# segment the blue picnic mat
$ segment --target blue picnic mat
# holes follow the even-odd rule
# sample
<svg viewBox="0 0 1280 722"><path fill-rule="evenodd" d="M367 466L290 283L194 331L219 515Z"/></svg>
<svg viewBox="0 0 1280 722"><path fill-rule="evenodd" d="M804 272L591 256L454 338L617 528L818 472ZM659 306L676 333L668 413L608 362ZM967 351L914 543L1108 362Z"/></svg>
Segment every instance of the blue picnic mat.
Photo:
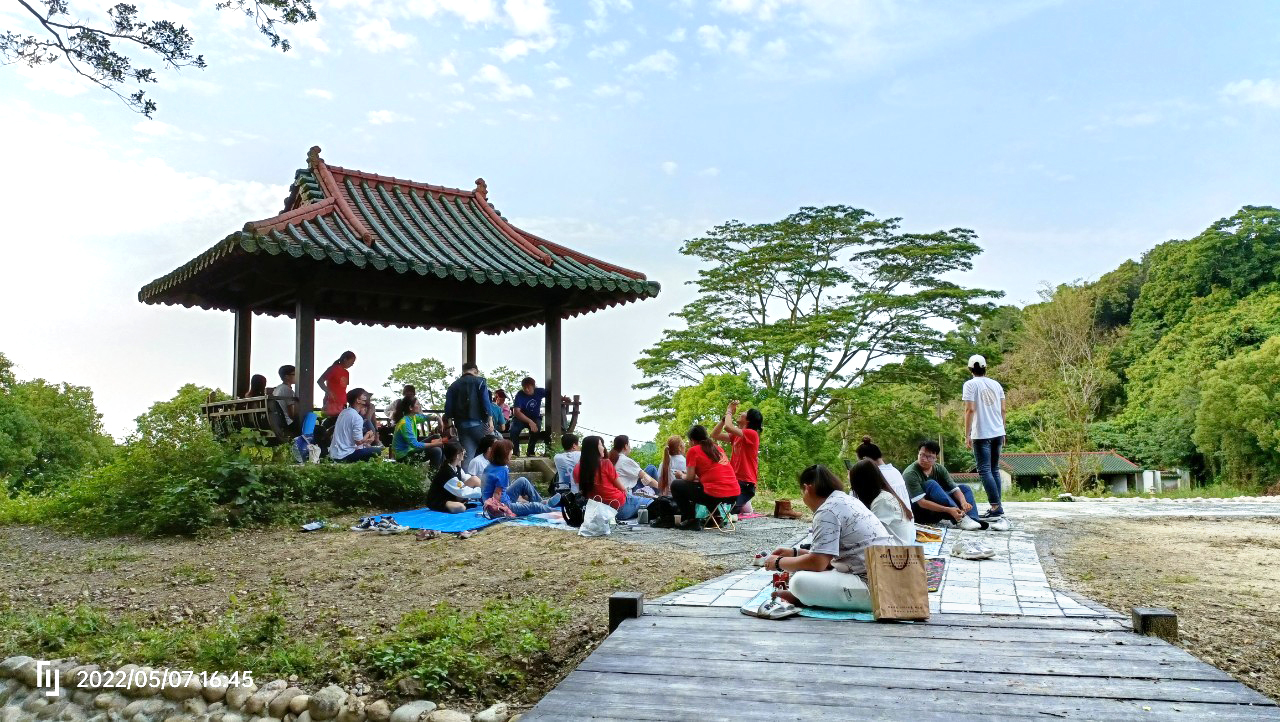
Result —
<svg viewBox="0 0 1280 722"><path fill-rule="evenodd" d="M832 620L875 621L874 615L868 612L861 612L810 607L801 607L799 616L821 619ZM742 606L750 608L758 607L771 597L773 590L772 584L761 590L758 594Z"/></svg>
<svg viewBox="0 0 1280 722"><path fill-rule="evenodd" d="M424 509L406 511L388 515L398 524L414 529L425 529L446 532L460 532L479 529L502 522L502 519L486 519L478 508L455 514Z"/></svg>

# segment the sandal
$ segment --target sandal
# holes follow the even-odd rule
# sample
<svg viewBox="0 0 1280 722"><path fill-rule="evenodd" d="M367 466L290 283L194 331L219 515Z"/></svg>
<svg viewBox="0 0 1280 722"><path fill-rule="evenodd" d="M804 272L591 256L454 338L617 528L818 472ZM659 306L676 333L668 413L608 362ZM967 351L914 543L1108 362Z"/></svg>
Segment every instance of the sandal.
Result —
<svg viewBox="0 0 1280 722"><path fill-rule="evenodd" d="M440 535L437 530L421 530L415 535L415 539L419 541L424 541L438 538Z"/></svg>
<svg viewBox="0 0 1280 722"><path fill-rule="evenodd" d="M460 533L458 536L459 539L469 539L475 535L475 530L468 530Z"/></svg>
<svg viewBox="0 0 1280 722"><path fill-rule="evenodd" d="M756 616L767 619L776 620L782 619L799 614L800 608L793 604L784 600L775 597L767 601L759 607Z"/></svg>

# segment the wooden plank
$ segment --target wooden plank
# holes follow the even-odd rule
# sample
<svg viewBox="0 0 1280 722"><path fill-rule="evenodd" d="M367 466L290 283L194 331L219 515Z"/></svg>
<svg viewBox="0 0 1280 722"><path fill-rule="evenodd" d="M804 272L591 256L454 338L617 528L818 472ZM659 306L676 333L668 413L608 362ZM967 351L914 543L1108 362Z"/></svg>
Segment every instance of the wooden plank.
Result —
<svg viewBox="0 0 1280 722"><path fill-rule="evenodd" d="M993 673L973 674L958 670L943 674L931 671L831 666L823 667L829 678L846 680L846 686L871 686L886 690L964 690L1010 695L1034 694L1056 696L1149 700L1271 704L1267 698L1236 682L1167 680L1138 680L1115 677L1106 679L1059 676L1030 673L1004 674ZM812 678L813 670L803 666L743 663L730 660L698 660L693 664L678 666L673 659L624 657L598 649L578 668L583 671L622 673L637 675L662 675L679 668L686 676L702 678L706 685L716 686L726 680L753 681L758 684L783 686L805 682Z"/></svg>
<svg viewBox="0 0 1280 722"><path fill-rule="evenodd" d="M885 640L929 638L1028 642L1045 641L1099 645L1122 644L1136 646L1154 646L1165 643L1158 639L1136 635L1127 631L1093 632L1078 630L1004 628L865 623L794 618L779 621L758 619L737 613L735 617L722 618L714 623L714 628L729 634L746 635L772 627L797 635L841 636L854 635L880 638ZM711 620L698 618L651 616L647 615L637 620L629 620L623 624L637 624L661 628L692 630L710 628Z"/></svg>
<svg viewBox="0 0 1280 722"><path fill-rule="evenodd" d="M718 720L768 720L931 719L939 713L951 719L971 717L1065 719L1149 720L1163 718L1229 720L1277 719L1275 708L1217 704L1077 698L1028 695L1013 697L978 693L939 691L915 693L905 698L899 693L869 687L851 688L830 679L812 679L795 685L757 684L731 680L708 685L702 680L670 674L644 677L576 671L525 716L526 720L605 719Z"/></svg>
<svg viewBox="0 0 1280 722"><path fill-rule="evenodd" d="M988 648L981 653L922 654L913 646L909 651L898 647L885 648L878 645L841 643L835 646L817 641L798 647L792 640L752 638L746 643L739 639L728 639L711 631L695 635L646 636L611 640L605 651L629 657L659 657L691 663L695 660L718 659L748 663L881 668L949 672L1018 674L1032 668L1039 674L1079 677L1234 681L1225 672L1191 658L1163 661L1123 659L1084 654L1071 656L1047 655L1036 657L997 655Z"/></svg>
<svg viewBox="0 0 1280 722"><path fill-rule="evenodd" d="M1087 617L1040 617L1009 615L994 616L988 615L947 613L933 615L928 621L916 623L931 626L977 626L995 628L1094 630L1131 630L1130 626L1115 618ZM646 616L664 616L706 618L730 617L741 614L739 607L726 607L659 605L646 605ZM805 618L805 621L847 623L834 620L820 620Z"/></svg>

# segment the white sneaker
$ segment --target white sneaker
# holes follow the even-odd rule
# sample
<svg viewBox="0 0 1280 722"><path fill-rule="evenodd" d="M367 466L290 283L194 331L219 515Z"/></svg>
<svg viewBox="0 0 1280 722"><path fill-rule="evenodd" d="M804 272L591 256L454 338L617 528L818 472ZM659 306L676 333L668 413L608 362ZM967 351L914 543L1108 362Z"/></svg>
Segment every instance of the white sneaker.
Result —
<svg viewBox="0 0 1280 722"><path fill-rule="evenodd" d="M965 514L960 519L957 524L960 529L967 531L979 530L983 528L982 524L974 520Z"/></svg>
<svg viewBox="0 0 1280 722"><path fill-rule="evenodd" d="M993 531L1008 531L1010 527L1008 520L1003 517L998 517L988 520L989 529Z"/></svg>

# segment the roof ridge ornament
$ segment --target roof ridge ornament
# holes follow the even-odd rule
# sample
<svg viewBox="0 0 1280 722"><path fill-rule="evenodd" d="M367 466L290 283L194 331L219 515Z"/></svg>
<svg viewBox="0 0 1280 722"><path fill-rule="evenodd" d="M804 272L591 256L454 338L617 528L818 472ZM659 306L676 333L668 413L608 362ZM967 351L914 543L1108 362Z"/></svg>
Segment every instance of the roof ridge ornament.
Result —
<svg viewBox="0 0 1280 722"><path fill-rule="evenodd" d="M528 240L521 232L516 229L492 206L487 197L487 182L481 177L476 179L476 186L473 192L481 212L487 216L516 246L530 255L539 262L548 267L554 266L556 260L551 255Z"/></svg>
<svg viewBox="0 0 1280 722"><path fill-rule="evenodd" d="M340 215L367 247L372 248L374 244L374 237L370 228L359 218L341 193L337 183L326 163L320 156L321 150L320 146L316 145L310 148L307 155L308 165L313 171L326 196L334 198Z"/></svg>

